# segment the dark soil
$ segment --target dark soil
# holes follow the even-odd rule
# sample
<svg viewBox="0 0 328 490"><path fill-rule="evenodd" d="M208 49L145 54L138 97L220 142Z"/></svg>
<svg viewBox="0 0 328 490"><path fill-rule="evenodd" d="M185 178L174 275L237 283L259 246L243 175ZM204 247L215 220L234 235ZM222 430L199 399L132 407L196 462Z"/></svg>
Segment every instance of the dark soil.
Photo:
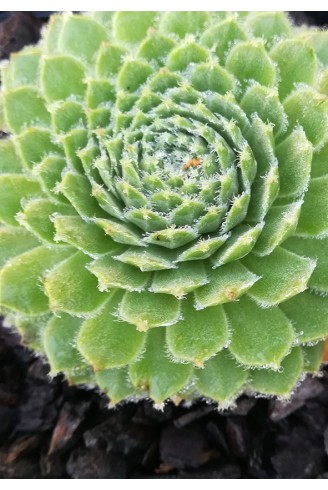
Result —
<svg viewBox="0 0 328 490"><path fill-rule="evenodd" d="M71 387L59 376L51 381L48 375L48 368L39 357L20 345L18 334L0 326L0 478L214 478L219 479L238 478L328 478L328 369L319 380L309 377L298 390L291 403L286 405L278 401L242 397L234 410L220 414L214 406L199 402L188 408L167 403L163 411L156 410L149 401L123 404L114 409L109 409L107 399L90 389Z"/></svg>
<svg viewBox="0 0 328 490"><path fill-rule="evenodd" d="M220 414L213 406L199 402L188 408L167 403L163 411L157 411L149 401L123 404L114 409L108 409L108 399L87 388L71 387L59 376L50 381L47 365L33 353L21 346L18 335L0 325L0 478L204 478L208 479L255 478L285 479L304 478L328 478L328 369L317 379L308 377L297 391L289 404L272 400L240 398L235 409ZM48 12L19 13L1 12L0 17L0 58L7 58L9 54L38 39L40 28L47 18ZM292 12L299 22L321 25L328 23L328 12Z"/></svg>

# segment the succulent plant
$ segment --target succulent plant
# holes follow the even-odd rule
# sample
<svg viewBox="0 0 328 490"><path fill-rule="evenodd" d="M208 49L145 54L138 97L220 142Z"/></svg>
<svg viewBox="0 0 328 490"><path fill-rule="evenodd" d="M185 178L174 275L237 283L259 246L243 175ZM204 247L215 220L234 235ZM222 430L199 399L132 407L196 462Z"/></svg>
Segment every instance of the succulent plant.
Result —
<svg viewBox="0 0 328 490"><path fill-rule="evenodd" d="M318 373L328 332L328 68L328 32L293 27L284 13L128 12L98 12L81 15L53 15L38 46L25 48L2 67L1 126L8 136L0 140L1 304L8 323L16 325L25 343L48 358L52 374L63 371L70 382L96 385L115 402L147 396L159 404L169 398L174 400L206 398L227 407L241 392L288 397L305 372Z"/></svg>

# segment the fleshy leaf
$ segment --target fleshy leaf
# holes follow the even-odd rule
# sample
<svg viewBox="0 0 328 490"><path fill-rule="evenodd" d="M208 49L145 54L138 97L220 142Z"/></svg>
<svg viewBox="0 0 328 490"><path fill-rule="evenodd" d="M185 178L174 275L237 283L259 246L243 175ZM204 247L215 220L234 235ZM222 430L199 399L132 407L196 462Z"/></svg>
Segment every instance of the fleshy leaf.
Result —
<svg viewBox="0 0 328 490"><path fill-rule="evenodd" d="M120 42L135 43L142 40L145 36L149 27L153 26L156 18L157 12L124 12L116 12L113 23L114 36L116 40Z"/></svg>
<svg viewBox="0 0 328 490"><path fill-rule="evenodd" d="M169 54L167 62L167 66L170 70L175 71L182 71L186 69L190 64L198 63L207 61L207 51L196 43L190 42L184 45L174 48Z"/></svg>
<svg viewBox="0 0 328 490"><path fill-rule="evenodd" d="M195 264L184 263L180 264L178 268L164 271L159 271L155 272L151 285L149 290L155 293L162 293L171 294L179 298L183 297L187 293L192 291L207 283L208 280L204 264L197 261Z"/></svg>
<svg viewBox="0 0 328 490"><path fill-rule="evenodd" d="M53 221L56 231L54 240L60 242L62 241L79 249L92 256L99 255L114 251L118 249L117 244L104 234L98 226L91 222L87 222L83 220L78 216L70 216L56 215L53 217Z"/></svg>
<svg viewBox="0 0 328 490"><path fill-rule="evenodd" d="M136 325L138 330L143 331L147 330L152 327L165 326L171 325L177 322L180 317L180 303L177 299L170 295L162 294L154 294L147 291L141 292L126 292L119 307L118 316L123 320Z"/></svg>
<svg viewBox="0 0 328 490"><path fill-rule="evenodd" d="M49 302L47 297L42 290L42 280L49 268L66 259L72 253L71 249L63 248L59 248L51 249L44 246L40 246L22 254L7 262L1 271L0 276L0 281L1 285L0 292L0 303L6 307L16 311L31 315L39 315L49 311Z"/></svg>
<svg viewBox="0 0 328 490"><path fill-rule="evenodd" d="M251 377L250 388L255 391L267 395L274 395L289 399L293 387L294 387L300 377L302 372L303 362L302 352L299 347L295 347L292 351L281 363L281 370L276 372L267 370L253 370Z"/></svg>
<svg viewBox="0 0 328 490"><path fill-rule="evenodd" d="M248 80L254 80L262 85L270 87L274 84L276 74L273 63L260 42L241 42L230 50L226 63L226 68L234 74L244 88ZM247 59L247 63L240 62L243 59Z"/></svg>
<svg viewBox="0 0 328 490"><path fill-rule="evenodd" d="M105 370L97 371L95 374L96 381L100 388L102 390L107 394L110 399L111 405L119 403L120 401L130 397L135 394L135 390L129 378L128 368L125 367L121 368L114 368Z"/></svg>
<svg viewBox="0 0 328 490"><path fill-rule="evenodd" d="M308 282L308 286L318 292L326 294L328 293L328 238L320 239L316 239L301 237L290 237L284 244L284 248L285 248L299 255L306 256L316 261L316 266Z"/></svg>
<svg viewBox="0 0 328 490"><path fill-rule="evenodd" d="M59 39L59 48L62 52L66 52L91 64L94 61L95 55L102 42L108 40L105 28L97 22L85 16L66 16L63 25Z"/></svg>
<svg viewBox="0 0 328 490"><path fill-rule="evenodd" d="M151 67L148 63L140 61L127 61L122 67L118 75L118 82L119 88L127 91L128 92L133 92L137 90L147 79L153 71Z"/></svg>
<svg viewBox="0 0 328 490"><path fill-rule="evenodd" d="M315 52L322 64L326 67L328 66L328 57L327 53L328 39L327 32L323 31L319 31L315 32L311 32L310 37L311 35L312 42Z"/></svg>
<svg viewBox="0 0 328 490"><path fill-rule="evenodd" d="M25 227L41 240L49 243L53 245L54 243L54 237L55 229L52 220L52 215L57 213L66 214L72 214L72 208L68 205L60 203L56 204L46 199L33 199L26 204L23 208L23 211L17 214L16 218L19 223Z"/></svg>
<svg viewBox="0 0 328 490"><path fill-rule="evenodd" d="M38 85L39 63L40 65L41 51L35 48L30 48L17 53L12 57L10 69L11 77L11 81L14 86L30 85L35 87ZM4 84L5 88L10 88Z"/></svg>
<svg viewBox="0 0 328 490"><path fill-rule="evenodd" d="M142 358L131 364L130 371L130 377L134 386L138 389L147 391L152 399L157 403L161 403L167 398L173 395L183 388L190 380L192 373L192 366L189 364L179 364L170 360L166 355L165 340L165 330L162 328L157 328L150 330L147 334L145 352Z"/></svg>
<svg viewBox="0 0 328 490"><path fill-rule="evenodd" d="M312 85L315 81L317 77L318 67L317 59L310 43L306 42L301 39L286 39L277 44L270 53L271 58L278 64L280 78L279 83L279 93L283 100L295 87L299 83L305 83L308 85Z"/></svg>
<svg viewBox="0 0 328 490"><path fill-rule="evenodd" d="M307 188L309 181L311 169L311 165L313 153L311 144L306 137L304 131L300 128L296 128L282 143L277 146L275 150L279 165L280 188L279 195L283 197L288 196L301 196Z"/></svg>
<svg viewBox="0 0 328 490"><path fill-rule="evenodd" d="M302 351L305 371L315 374L318 374L320 371L320 367L322 363L324 352L325 342L319 342L313 346L302 346Z"/></svg>
<svg viewBox="0 0 328 490"><path fill-rule="evenodd" d="M290 130L299 125L302 126L308 139L314 146L318 148L322 145L327 134L328 126L328 118L327 114L328 98L325 96L309 88L299 88L286 98L284 102L284 108L288 117Z"/></svg>
<svg viewBox="0 0 328 490"><path fill-rule="evenodd" d="M227 350L224 350L211 359L206 362L204 368L197 371L197 382L196 387L202 395L213 399L223 406L228 405L237 397L248 379L248 371L237 363L228 352Z"/></svg>
<svg viewBox="0 0 328 490"><path fill-rule="evenodd" d="M218 249L224 244L229 236L229 234L219 236L210 238L196 242L194 245L187 246L187 248L177 257L176 262L180 262L205 259L209 257Z"/></svg>
<svg viewBox="0 0 328 490"><path fill-rule="evenodd" d="M243 259L243 263L248 269L262 278L250 289L249 294L257 303L263 307L267 307L276 305L305 290L310 277L316 265L316 261L292 253L281 247L277 247L271 254L261 258L261 261L252 253Z"/></svg>
<svg viewBox="0 0 328 490"><path fill-rule="evenodd" d="M325 144L320 150L313 155L312 163L311 176L313 178L324 176L328 173L328 143L325 143Z"/></svg>
<svg viewBox="0 0 328 490"><path fill-rule="evenodd" d="M66 260L50 271L45 278L45 291L49 299L50 309L53 311L62 311L80 317L87 316L94 313L106 300L107 294L99 291L97 287L97 280L85 267L91 259L80 252L77 252Z"/></svg>
<svg viewBox="0 0 328 490"><path fill-rule="evenodd" d="M291 204L283 206L272 206L266 215L265 224L261 233L253 249L254 254L262 256L271 254L274 249L288 238L296 229L302 204L302 200L301 202L295 202Z"/></svg>
<svg viewBox="0 0 328 490"><path fill-rule="evenodd" d="M76 347L76 338L81 326L81 320L70 316L62 312L59 317L53 316L48 323L44 332L43 341L45 352L50 361L53 373L74 370L85 368L85 362L82 361L81 356Z"/></svg>
<svg viewBox="0 0 328 490"><path fill-rule="evenodd" d="M86 267L86 268L98 278L98 287L100 291L108 291L116 288L125 289L129 291L142 291L150 280L150 274L146 272L142 272L134 267L132 266L118 261L113 258L113 253L109 253L98 258Z"/></svg>
<svg viewBox="0 0 328 490"><path fill-rule="evenodd" d="M228 340L228 324L222 306L216 306L198 311L194 310L191 296L182 301L182 313L183 319L174 325L170 326L167 330L167 343L171 354L179 360L191 362L198 366L202 366L204 361L211 357L224 347Z"/></svg>
<svg viewBox="0 0 328 490"><path fill-rule="evenodd" d="M106 216L98 205L96 200L91 197L91 185L86 177L77 173L71 172L66 172L61 182L56 187L56 191L62 193L74 207L79 214L84 218L92 218Z"/></svg>
<svg viewBox="0 0 328 490"><path fill-rule="evenodd" d="M99 51L96 67L98 75L102 78L106 78L118 72L120 68L123 63L123 57L126 52L124 48L118 45L102 43L101 47Z"/></svg>
<svg viewBox="0 0 328 490"><path fill-rule="evenodd" d="M159 249L159 247L153 247L149 246L151 247L145 248L133 247L129 248L121 254L114 258L120 261L137 267L142 271L151 271L173 269L178 268L174 263L175 256L174 252L167 250Z"/></svg>
<svg viewBox="0 0 328 490"><path fill-rule="evenodd" d="M28 126L42 126L47 127L50 123L50 114L47 109L44 101L36 89L28 87L20 87L6 93L4 97L4 110L7 123L12 132L17 134Z"/></svg>
<svg viewBox="0 0 328 490"><path fill-rule="evenodd" d="M30 199L34 197L40 197L42 194L39 184L36 180L21 174L4 174L0 176L0 186L1 190L0 205L0 221L11 226L18 226L18 223L15 217L17 213L21 210L21 203L22 199Z"/></svg>
<svg viewBox="0 0 328 490"><path fill-rule="evenodd" d="M48 57L43 60L43 63L41 75L41 83L44 95L49 102L66 99L73 96L78 97L82 97L86 90L86 86L84 82L85 73L82 64L72 57L61 55Z"/></svg>
<svg viewBox="0 0 328 490"><path fill-rule="evenodd" d="M302 207L299 221L297 229L297 233L303 236L324 237L328 234L328 224L327 220L328 210L328 175L322 177L318 177L310 180L309 187L305 195L304 202Z"/></svg>
<svg viewBox="0 0 328 490"><path fill-rule="evenodd" d="M42 162L37 165L33 166L32 170L34 175L38 177L41 186L43 191L51 198L57 201L68 202L64 195L58 194L55 193L55 188L57 184L61 179L61 173L65 167L67 161L63 157L55 155L47 155Z"/></svg>
<svg viewBox="0 0 328 490"><path fill-rule="evenodd" d="M263 309L258 306L245 295L240 301L234 304L229 303L225 305L225 310L227 314L231 330L231 342L228 348L239 362L248 366L253 366L264 367L274 369L278 369L282 360L289 351L295 338L295 334L291 323L279 308Z"/></svg>
<svg viewBox="0 0 328 490"><path fill-rule="evenodd" d="M208 12L194 11L189 12L185 11L183 12L166 12L162 17L160 23L160 29L167 33L172 33L177 35L181 38L183 38L188 34L192 33L197 34L203 31L203 30L210 18Z"/></svg>
<svg viewBox="0 0 328 490"><path fill-rule="evenodd" d="M112 238L116 242L128 245L132 245L141 246L141 247L146 246L141 237L141 234L138 229L134 225L122 223L118 220L112 219L96 219L95 222L99 227L103 229L106 234Z"/></svg>
<svg viewBox="0 0 328 490"><path fill-rule="evenodd" d="M215 52L219 59L221 64L223 64L224 58L227 52L229 47L234 44L235 41L242 40L246 39L246 35L236 20L232 18L229 18L209 28L202 34L201 39L201 43L209 48L215 48ZM219 38L220 42L217 42Z"/></svg>
<svg viewBox="0 0 328 490"><path fill-rule="evenodd" d="M23 345L27 345L32 348L40 352L44 353L44 348L43 344L42 339L46 324L51 316L49 313L45 313L38 316L34 316L19 314L15 314L15 325L21 337Z"/></svg>
<svg viewBox="0 0 328 490"><path fill-rule="evenodd" d="M229 91L234 89L234 80L228 71L219 66L212 65L211 63L205 63L196 65L193 70L191 76L191 82L193 87L202 92L210 91L219 93L224 94Z"/></svg>
<svg viewBox="0 0 328 490"><path fill-rule="evenodd" d="M299 338L300 342L305 343L312 342L326 338L328 335L328 298L314 294L308 291L304 291L304 292L292 298L281 305L281 308L289 319L293 322L293 326Z"/></svg>
<svg viewBox="0 0 328 490"><path fill-rule="evenodd" d="M50 131L44 129L34 128L28 128L17 137L18 148L21 157L26 167L30 169L35 165L40 163L49 154L61 153L60 148L52 141L52 137Z"/></svg>
<svg viewBox="0 0 328 490"><path fill-rule="evenodd" d="M253 248L262 232L263 226L263 222L253 227L248 227L241 225L233 230L229 239L219 250L218 252L211 257L212 268L216 268L226 263L237 260L247 255Z"/></svg>
<svg viewBox="0 0 328 490"><path fill-rule="evenodd" d="M0 139L0 155L1 167L0 172L1 174L10 173L10 174L17 173L21 173L23 165L16 151L15 145L11 139Z"/></svg>
<svg viewBox="0 0 328 490"><path fill-rule="evenodd" d="M287 123L283 107L278 96L277 90L259 85L254 85L247 90L240 104L242 108L249 117L253 114L257 114L264 122L271 122L274 126L274 130L276 134L285 130Z"/></svg>
<svg viewBox="0 0 328 490"><path fill-rule="evenodd" d="M144 343L145 337L143 333L138 332L134 326L125 322L121 322L112 315L116 308L121 297L121 292L112 294L106 303L99 313L94 318L88 319L83 323L77 338L77 345L79 350L96 371L112 368L116 368L124 366L134 360L140 353Z"/></svg>
<svg viewBox="0 0 328 490"><path fill-rule="evenodd" d="M278 40L284 37L289 35L291 32L291 27L286 16L283 12L254 12L247 20L247 26L251 31L254 36L262 39L264 38L268 47L273 43Z"/></svg>
<svg viewBox="0 0 328 490"><path fill-rule="evenodd" d="M215 305L235 301L243 295L248 289L252 287L255 282L258 281L259 277L247 270L240 262L236 261L222 266L208 273L209 283L195 291L195 304L197 309L201 309Z"/></svg>
<svg viewBox="0 0 328 490"><path fill-rule="evenodd" d="M23 228L0 226L0 267L2 267L10 258L15 257L25 252L38 246L39 244L38 240L33 235Z"/></svg>

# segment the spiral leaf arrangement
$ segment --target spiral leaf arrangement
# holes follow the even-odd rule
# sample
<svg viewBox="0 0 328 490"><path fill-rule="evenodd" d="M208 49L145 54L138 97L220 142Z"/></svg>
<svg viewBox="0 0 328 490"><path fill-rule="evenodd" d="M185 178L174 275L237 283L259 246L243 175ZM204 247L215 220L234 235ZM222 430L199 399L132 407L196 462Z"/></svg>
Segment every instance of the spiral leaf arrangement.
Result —
<svg viewBox="0 0 328 490"><path fill-rule="evenodd" d="M14 322L27 345L47 356L53 374L63 371L70 382L98 385L115 403L123 399L148 396L158 404L169 398L177 400L204 397L226 406L242 392L288 397L304 372L318 372L328 331L328 96L328 33L294 28L284 14L271 12L244 14L193 12L97 12L89 15L53 15L40 43L17 54L2 69L2 128L9 136L0 140L1 304L10 324Z"/></svg>

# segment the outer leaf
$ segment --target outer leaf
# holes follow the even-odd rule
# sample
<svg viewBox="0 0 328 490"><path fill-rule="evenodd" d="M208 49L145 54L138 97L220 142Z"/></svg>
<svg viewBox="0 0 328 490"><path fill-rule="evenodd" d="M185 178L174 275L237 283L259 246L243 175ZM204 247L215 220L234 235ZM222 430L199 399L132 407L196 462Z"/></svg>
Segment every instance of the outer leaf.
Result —
<svg viewBox="0 0 328 490"><path fill-rule="evenodd" d="M55 241L64 242L77 248L92 256L115 251L119 250L117 244L104 234L101 229L91 222L87 222L83 220L78 216L55 215L53 219L56 232L54 239Z"/></svg>
<svg viewBox="0 0 328 490"><path fill-rule="evenodd" d="M81 59L85 62L91 63L94 61L96 53L102 42L107 40L107 33L104 27L97 22L85 16L66 16L63 25L59 39L59 48L62 52L66 52Z"/></svg>
<svg viewBox="0 0 328 490"><path fill-rule="evenodd" d="M266 217L266 222L253 250L256 255L268 255L273 252L274 249L288 238L296 229L301 210L302 202L295 202L291 204L283 206L272 206Z"/></svg>
<svg viewBox="0 0 328 490"><path fill-rule="evenodd" d="M273 49L270 54L273 60L278 64L280 77L279 86L279 92L282 98L289 94L295 87L297 83L303 82L309 85L313 84L317 78L318 64L314 51L310 44L300 39L287 39L277 44Z"/></svg>
<svg viewBox="0 0 328 490"><path fill-rule="evenodd" d="M85 321L82 326L77 339L77 345L79 350L96 371L112 368L117 368L131 363L140 353L144 343L145 337L143 333L138 332L134 326L125 322L118 321L113 315L113 313L117 307L122 294L116 292L110 296L99 314L94 317Z"/></svg>
<svg viewBox="0 0 328 490"><path fill-rule="evenodd" d="M47 313L39 316L32 316L20 314L15 314L15 325L22 339L22 343L29 346L39 352L44 352L42 338L45 327L51 315L52 314Z"/></svg>
<svg viewBox="0 0 328 490"><path fill-rule="evenodd" d="M302 343L307 343L323 339L328 336L328 298L317 295L307 291L297 295L281 305L282 309L288 318L293 322L293 326Z"/></svg>
<svg viewBox="0 0 328 490"><path fill-rule="evenodd" d="M199 311L194 310L191 297L182 302L182 313L183 319L174 325L170 326L167 330L167 341L169 349L173 356L179 360L192 362L197 366L202 366L203 362L215 354L224 347L228 340L228 325L222 306L215 306Z"/></svg>
<svg viewBox="0 0 328 490"><path fill-rule="evenodd" d="M276 154L279 164L280 188L280 196L300 196L306 191L309 181L311 169L311 165L313 153L311 144L306 137L304 131L300 128L296 128L281 144L276 147Z"/></svg>
<svg viewBox="0 0 328 490"><path fill-rule="evenodd" d="M116 404L123 400L133 396L135 393L135 389L132 384L129 378L128 368L113 368L115 369L102 370L95 373L95 377L98 385L107 395L110 399L111 405Z"/></svg>
<svg viewBox="0 0 328 490"><path fill-rule="evenodd" d="M24 207L23 211L19 213L16 217L17 220L37 237L43 241L47 242L53 245L54 243L54 237L55 229L51 217L56 213L71 214L72 210L71 206L64 204L55 204L46 199L35 199L29 202Z"/></svg>
<svg viewBox="0 0 328 490"><path fill-rule="evenodd" d="M141 271L129 265L118 261L113 258L113 253L108 253L97 259L87 266L88 270L96 276L99 282L98 286L100 291L108 291L114 288L126 289L129 291L142 291L149 281L150 277L149 273Z"/></svg>
<svg viewBox="0 0 328 490"><path fill-rule="evenodd" d="M273 86L275 79L275 70L273 64L261 43L255 42L243 42L245 43L240 43L231 49L226 62L226 68L233 73L244 87L248 80L254 80L265 86ZM247 63L242 63L241 59L247 59Z"/></svg>
<svg viewBox="0 0 328 490"><path fill-rule="evenodd" d="M81 358L80 354L76 347L76 338L81 325L81 320L70 316L62 312L58 317L52 316L46 327L43 338L44 348L47 356L50 361L52 370L54 372L77 370L85 367L85 363Z"/></svg>
<svg viewBox="0 0 328 490"><path fill-rule="evenodd" d="M0 276L0 304L15 311L31 315L39 315L49 311L48 299L42 289L42 279L48 269L58 263L65 259L72 253L71 249L63 248L50 249L46 247L40 246L22 254L8 262L1 271Z"/></svg>
<svg viewBox="0 0 328 490"><path fill-rule="evenodd" d="M307 191L301 211L300 219L298 224L297 233L304 236L323 237L327 235L328 231L327 215L328 211L328 175L312 179L311 179L308 191Z"/></svg>
<svg viewBox="0 0 328 490"><path fill-rule="evenodd" d="M11 139L0 139L0 160L1 162L0 173L11 173L9 174L17 173L21 173L22 169L22 163L16 151L15 145Z"/></svg>
<svg viewBox="0 0 328 490"><path fill-rule="evenodd" d="M306 255L316 261L316 266L307 285L320 293L328 294L328 238L320 239L316 239L296 237L291 237L284 243L284 247L297 254L305 256Z"/></svg>
<svg viewBox="0 0 328 490"><path fill-rule="evenodd" d="M173 33L177 35L181 38L184 38L186 35L191 33L196 34L202 32L207 23L210 19L209 12L200 12L194 11L192 12L166 12L162 17L160 23L160 29L168 33Z"/></svg>
<svg viewBox="0 0 328 490"><path fill-rule="evenodd" d="M310 259L293 254L278 246L270 255L263 257L259 260L255 255L251 254L243 259L243 263L253 272L263 277L249 290L249 295L263 307L274 306L299 293L305 290L310 277L315 267L316 262Z"/></svg>
<svg viewBox="0 0 328 490"><path fill-rule="evenodd" d="M156 12L117 12L114 17L113 26L114 32L114 36L117 41L123 42L134 43L142 40L145 36L149 27L153 25L156 18Z"/></svg>
<svg viewBox="0 0 328 490"><path fill-rule="evenodd" d="M225 307L231 327L232 337L229 349L238 361L249 366L254 366L278 369L282 360L290 350L295 337L294 331L291 323L279 308L263 309L259 307L245 296L235 304L228 303Z"/></svg>
<svg viewBox="0 0 328 490"><path fill-rule="evenodd" d="M44 60L41 75L41 82L44 95L48 101L64 100L73 95L78 97L84 95L86 88L84 81L84 67L75 59L68 56L59 55L46 58Z"/></svg>
<svg viewBox="0 0 328 490"><path fill-rule="evenodd" d="M39 245L38 240L26 230L22 228L12 227L0 227L0 268L11 258L21 254Z"/></svg>
<svg viewBox="0 0 328 490"><path fill-rule="evenodd" d="M195 291L195 303L197 308L200 309L219 304L227 303L231 301L235 301L245 293L259 278L259 277L247 270L240 262L236 261L222 266L218 269L209 273L208 277L209 283Z"/></svg>
<svg viewBox="0 0 328 490"><path fill-rule="evenodd" d="M28 87L20 87L6 93L4 99L4 108L6 120L10 130L15 133L18 133L27 126L48 126L50 123L50 115L40 94L35 89Z"/></svg>
<svg viewBox="0 0 328 490"><path fill-rule="evenodd" d="M327 97L315 91L308 88L299 88L285 99L284 104L284 108L288 117L290 130L299 125L302 126L308 139L315 147L319 148L324 142L327 133L328 125L327 109L328 101Z"/></svg>
<svg viewBox="0 0 328 490"><path fill-rule="evenodd" d="M134 386L139 389L148 391L151 398L157 403L161 403L167 398L173 395L182 389L190 380L192 373L192 365L173 363L167 356L165 352L165 331L162 327L148 331L147 336L145 352L142 358L131 365L130 370L130 377Z"/></svg>
<svg viewBox="0 0 328 490"><path fill-rule="evenodd" d="M187 293L197 289L208 282L208 280L204 264L197 261L195 264L185 263L180 264L178 268L164 271L155 272L151 286L149 290L156 293L165 293L172 294L178 298L182 298Z"/></svg>
<svg viewBox="0 0 328 490"><path fill-rule="evenodd" d="M136 325L138 330L143 331L148 330L148 328L162 326L172 325L178 321L180 317L180 305L179 301L170 295L160 294L153 295L155 294L145 291L141 292L126 292L120 305L118 312L119 318L132 324Z"/></svg>
<svg viewBox="0 0 328 490"><path fill-rule="evenodd" d="M80 252L77 252L66 260L50 271L45 278L45 290L49 300L50 307L52 311L62 311L80 317L87 316L93 313L106 301L107 297L106 293L101 293L97 288L97 280L91 273L87 271L86 266L90 259Z"/></svg>
<svg viewBox="0 0 328 490"><path fill-rule="evenodd" d="M318 374L323 360L325 343L324 342L320 342L312 346L302 346L302 352L303 356L304 364L306 371L314 374Z"/></svg>
<svg viewBox="0 0 328 490"><path fill-rule="evenodd" d="M209 48L215 48L215 51L222 65L224 59L229 47L234 44L234 42L238 40L242 40L246 39L246 35L236 20L232 18L229 18L211 27L204 32L201 37L201 43ZM218 39L221 41L218 44Z"/></svg>
<svg viewBox="0 0 328 490"><path fill-rule="evenodd" d="M281 371L275 372L267 370L257 370L252 373L252 380L250 383L250 388L257 392L267 395L276 395L285 398L289 398L292 389L295 385L300 377L302 372L303 363L302 352L300 348L296 347L292 351L283 361L281 365Z"/></svg>
<svg viewBox="0 0 328 490"><path fill-rule="evenodd" d="M284 37L289 35L291 32L291 27L286 16L283 12L254 12L247 21L247 26L251 31L253 35L257 37L262 39L264 38L268 47L273 43L278 40Z"/></svg>
<svg viewBox="0 0 328 490"><path fill-rule="evenodd" d="M229 404L239 394L246 382L248 377L248 371L243 367L237 364L235 360L230 356L227 350L224 350L208 361L206 363L204 369L197 370L197 388L202 395L213 399L219 402L219 404L224 406Z"/></svg>

